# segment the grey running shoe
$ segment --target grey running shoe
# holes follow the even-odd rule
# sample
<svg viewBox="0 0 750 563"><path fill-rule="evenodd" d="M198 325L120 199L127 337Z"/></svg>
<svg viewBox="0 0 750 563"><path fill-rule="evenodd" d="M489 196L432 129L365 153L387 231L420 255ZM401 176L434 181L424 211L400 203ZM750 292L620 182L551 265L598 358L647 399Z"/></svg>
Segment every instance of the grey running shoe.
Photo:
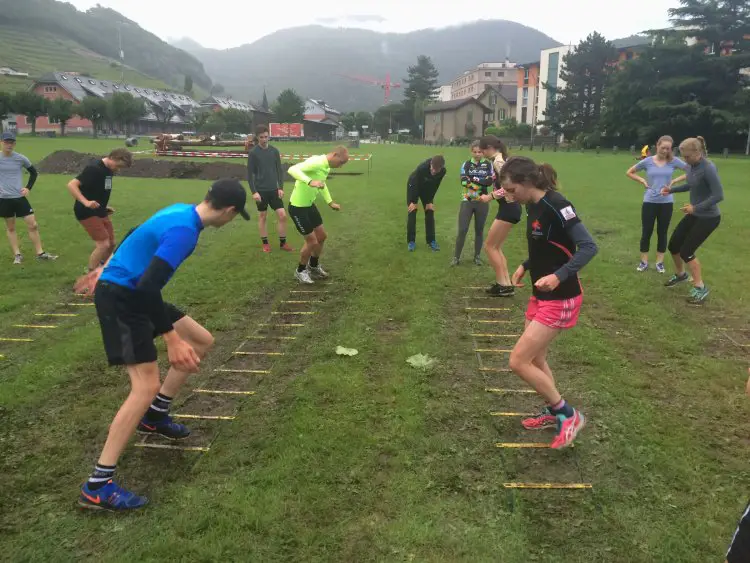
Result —
<svg viewBox="0 0 750 563"><path fill-rule="evenodd" d="M314 281L310 278L310 273L306 270L301 271L295 270L295 277L300 283L305 284L314 284Z"/></svg>
<svg viewBox="0 0 750 563"><path fill-rule="evenodd" d="M323 268L320 264L316 267L309 267L309 272L312 279L325 279L329 277L329 275Z"/></svg>
<svg viewBox="0 0 750 563"><path fill-rule="evenodd" d="M22 264L23 260L23 256L20 254L16 254L14 258L13 264L16 265Z"/></svg>
<svg viewBox="0 0 750 563"><path fill-rule="evenodd" d="M58 259L58 255L53 255L46 252L42 252L42 253L37 255L37 259L41 261L54 261Z"/></svg>
<svg viewBox="0 0 750 563"><path fill-rule="evenodd" d="M688 275L685 271L682 275L673 274L664 285L667 287L673 287L680 283L684 282L688 280Z"/></svg>

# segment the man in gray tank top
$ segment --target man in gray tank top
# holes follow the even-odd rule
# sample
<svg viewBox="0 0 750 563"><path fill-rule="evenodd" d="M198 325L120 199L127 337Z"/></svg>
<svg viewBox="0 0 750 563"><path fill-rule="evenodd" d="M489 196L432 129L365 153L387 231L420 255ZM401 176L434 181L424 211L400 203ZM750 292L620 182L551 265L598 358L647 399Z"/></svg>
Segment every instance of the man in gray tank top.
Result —
<svg viewBox="0 0 750 563"><path fill-rule="evenodd" d="M2 136L2 150L0 154L0 216L5 219L7 235L14 255L14 264L21 264L23 260L15 227L16 218L22 218L26 224L30 238L35 247L37 258L43 261L56 260L57 256L47 253L43 249L34 212L26 196L32 188L38 176L37 172L27 157L19 153L15 152L16 138L12 132L4 132ZM29 179L24 187L23 181L23 167L29 172Z"/></svg>

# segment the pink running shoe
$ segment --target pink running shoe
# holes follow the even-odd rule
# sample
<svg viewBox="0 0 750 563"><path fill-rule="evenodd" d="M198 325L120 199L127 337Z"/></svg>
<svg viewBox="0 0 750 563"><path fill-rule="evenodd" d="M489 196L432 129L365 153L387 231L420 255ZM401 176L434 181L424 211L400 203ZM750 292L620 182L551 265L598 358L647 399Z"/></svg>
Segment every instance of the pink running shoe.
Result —
<svg viewBox="0 0 750 563"><path fill-rule="evenodd" d="M521 423L524 428L528 430L540 430L548 428L557 427L557 419L550 411L549 407L545 407L538 415L523 419Z"/></svg>
<svg viewBox="0 0 750 563"><path fill-rule="evenodd" d="M559 432L549 447L553 449L560 449L570 446L575 439L578 433L585 425L585 416L577 410L574 410L574 415L571 417L566 417L562 415L558 415L559 427Z"/></svg>

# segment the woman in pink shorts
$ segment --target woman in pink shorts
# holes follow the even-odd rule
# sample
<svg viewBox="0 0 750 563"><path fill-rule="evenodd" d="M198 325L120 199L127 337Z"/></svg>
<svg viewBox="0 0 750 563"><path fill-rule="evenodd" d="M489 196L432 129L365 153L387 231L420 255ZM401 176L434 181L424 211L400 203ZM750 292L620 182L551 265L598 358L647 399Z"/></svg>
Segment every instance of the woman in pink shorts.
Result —
<svg viewBox="0 0 750 563"><path fill-rule="evenodd" d="M522 421L523 426L528 429L557 428L557 435L550 446L555 449L566 447L571 444L585 423L584 415L565 402L556 387L554 378L546 359L549 345L561 330L575 326L579 315L583 292L577 274L597 253L597 246L582 223L574 206L557 191L557 174L551 166L546 164L539 165L526 157L512 157L504 164L500 175L502 186L515 200L527 206L528 259L513 274L512 283L519 288L526 271L530 272L534 291L527 308L525 329L510 354L510 368L542 396L547 405L540 414Z"/></svg>

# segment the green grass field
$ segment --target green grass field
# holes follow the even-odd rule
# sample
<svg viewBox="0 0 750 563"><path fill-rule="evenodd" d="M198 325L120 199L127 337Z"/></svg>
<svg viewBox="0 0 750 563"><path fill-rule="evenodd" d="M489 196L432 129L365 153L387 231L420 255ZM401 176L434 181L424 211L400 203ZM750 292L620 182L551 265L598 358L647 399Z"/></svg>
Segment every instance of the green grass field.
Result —
<svg viewBox="0 0 750 563"><path fill-rule="evenodd" d="M138 514L114 516L79 514L73 504L106 436L108 425L129 388L123 371L107 368L93 308L57 305L74 301L69 288L85 265L91 244L73 217L65 177L42 176L31 195L47 250L60 255L58 262L11 266L10 250L0 253L0 338L33 338L33 342L0 342L0 541L6 561L168 561L443 562L720 562L750 490L747 462L750 400L743 394L749 350L734 346L721 329L742 344L750 343L747 281L750 269L742 248L750 233L747 160L717 160L726 191L723 224L699 253L712 294L704 307L686 305L687 287L666 290L658 273L637 274L641 189L623 175L633 161L629 155L533 153L557 167L563 187L601 247L598 257L584 270L585 301L579 326L556 341L549 359L565 396L588 415L590 422L572 450L497 449L495 442L551 441L551 435L520 432L517 417L489 416L494 411L523 412L540 406L534 396L489 394L484 388L522 388L510 373L479 372L471 332L515 334L521 329L528 289L507 301L472 299L483 292L462 289L492 282L489 267L449 267L459 196L457 171L468 150L444 149L450 172L436 199L439 254L425 247L420 215L417 253L405 252L405 183L409 172L432 151L427 147L365 146L356 152L375 152L372 175L335 177L329 187L342 212L322 211L330 237L323 262L333 274L325 294L293 294L296 255L261 254L256 225L238 220L220 231L205 231L198 249L169 284L165 294L215 333L218 345L178 401L174 412L237 416L234 420L194 421L191 445L211 445L207 453L128 448L117 469L120 481L151 498L152 504ZM119 236L164 205L200 200L207 182L119 178L111 202ZM104 153L118 141L20 138L17 149L35 160L61 148ZM274 360L231 357L249 336L282 331L259 326L271 318L300 323L293 340L247 340L242 351L286 351ZM592 490L507 490L503 482L591 482ZM513 268L525 257L523 228L512 232L506 252ZM440 362L430 372L413 369L404 360L417 352L431 355ZM195 387L255 391L253 396L201 396L189 392ZM514 338L477 338L479 347L508 348ZM505 354L481 354L485 366L503 368ZM219 367L271 371L260 375L214 372ZM359 349L358 357L335 356L336 345ZM472 312L470 321L464 308L508 307L509 311ZM12 325L42 323L57 329L19 329ZM39 317L34 314L65 311L78 317ZM311 311L316 315L272 315L284 311ZM351 163L345 171L365 171L365 163ZM480 325L478 319L505 320L506 324ZM283 304L314 297L322 303ZM298 249L302 240L294 232L289 241ZM296 152L325 148L295 145ZM463 256L471 257L471 232ZM32 253L21 226L27 257Z"/></svg>

